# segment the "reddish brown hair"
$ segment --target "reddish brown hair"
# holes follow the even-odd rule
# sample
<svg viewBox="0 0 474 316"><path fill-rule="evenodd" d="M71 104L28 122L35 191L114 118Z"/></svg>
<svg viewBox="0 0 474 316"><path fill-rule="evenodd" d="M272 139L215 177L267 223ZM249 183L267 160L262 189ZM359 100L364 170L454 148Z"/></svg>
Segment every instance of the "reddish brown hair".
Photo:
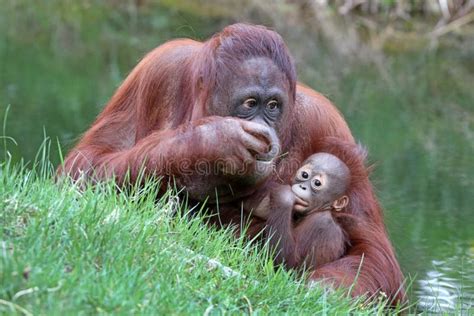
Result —
<svg viewBox="0 0 474 316"><path fill-rule="evenodd" d="M239 23L228 26L205 42L199 53L199 56L195 59L196 63L194 70L193 78L197 89L201 89L201 102L207 102L215 87L224 78L235 72L235 67L250 58L261 57L269 58L285 75L289 81L291 104L294 103L296 92L296 70L294 64L287 47L283 40L279 34L262 26L249 25L241 23Z"/></svg>
<svg viewBox="0 0 474 316"><path fill-rule="evenodd" d="M340 159L346 164L350 171L350 180L349 187L346 193L350 198L347 210L355 215L359 215L363 214L365 218L370 218L380 223L383 222L380 212L380 207L372 193L372 187L369 179L369 175L372 168L366 165L367 151L362 145L344 141L334 137L324 137L319 142L319 148L321 152L326 152L334 155Z"/></svg>
<svg viewBox="0 0 474 316"><path fill-rule="evenodd" d="M353 290L353 295L364 295L374 296L380 291L387 294L393 305L404 302L406 298L403 286L403 276L390 243L386 235L381 208L375 197L369 177L372 166L366 166L367 150L359 144L348 142L332 137L325 137L320 140L320 151L335 155L347 165L351 174L349 188L346 193L349 197L349 204L344 212L334 212L335 219L343 228L349 238L350 247L346 257L318 268L313 274L314 278L326 278L349 288L356 279L357 283ZM352 272L360 270L360 275L352 275ZM385 277L389 271L392 277ZM362 255L364 259L361 266Z"/></svg>

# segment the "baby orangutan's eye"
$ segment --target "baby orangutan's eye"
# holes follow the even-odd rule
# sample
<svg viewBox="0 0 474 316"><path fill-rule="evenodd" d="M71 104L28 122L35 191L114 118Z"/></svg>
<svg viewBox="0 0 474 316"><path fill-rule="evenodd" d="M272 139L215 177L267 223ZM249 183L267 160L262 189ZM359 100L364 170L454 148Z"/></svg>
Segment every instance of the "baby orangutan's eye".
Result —
<svg viewBox="0 0 474 316"><path fill-rule="evenodd" d="M311 182L311 185L314 190L321 190L323 187L323 179L322 177L318 175L313 178Z"/></svg>
<svg viewBox="0 0 474 316"><path fill-rule="evenodd" d="M302 166L296 173L295 178L296 181L306 181L310 179L311 177L311 169L306 166Z"/></svg>

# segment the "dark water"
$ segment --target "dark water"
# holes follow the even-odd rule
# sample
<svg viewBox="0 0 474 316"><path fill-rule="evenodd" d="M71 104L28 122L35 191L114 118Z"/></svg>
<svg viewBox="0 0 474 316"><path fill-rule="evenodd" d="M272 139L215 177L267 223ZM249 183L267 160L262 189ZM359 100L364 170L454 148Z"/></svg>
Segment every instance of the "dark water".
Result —
<svg viewBox="0 0 474 316"><path fill-rule="evenodd" d="M421 309L434 311L447 310L466 310L474 308L474 115L474 43L467 43L464 49L448 47L434 51L421 50L416 52L387 55L376 62L370 58L363 60L349 60L346 56L334 53L309 31L302 27L297 34L280 29L296 59L300 80L325 94L338 105L358 139L369 148L371 161L377 166L372 178L385 209L386 223L400 262L411 288L411 296ZM5 133L17 140L18 146L7 140L9 150L15 159L34 160L45 133L66 148L72 145L80 134L87 128L121 81L144 53L165 40L177 37L205 38L230 20L199 18L167 7L141 11L135 8L121 7L114 11L99 5L84 7L74 2L62 6L56 1L37 7L19 1L9 2L0 11L0 107L3 115L8 104L11 108ZM50 157L57 162L57 152L54 146ZM0 149L1 158L5 153Z"/></svg>
<svg viewBox="0 0 474 316"><path fill-rule="evenodd" d="M338 104L359 140L367 145L376 168L372 178L385 209L386 224L403 270L411 283L411 297L419 302L419 309L434 311L449 310L472 310L474 306L474 212L473 208L474 162L474 72L465 67L471 60L451 51L387 57L386 62L391 82L384 82L372 67L359 65L354 67L345 75L340 76L334 86L328 88L330 97Z"/></svg>

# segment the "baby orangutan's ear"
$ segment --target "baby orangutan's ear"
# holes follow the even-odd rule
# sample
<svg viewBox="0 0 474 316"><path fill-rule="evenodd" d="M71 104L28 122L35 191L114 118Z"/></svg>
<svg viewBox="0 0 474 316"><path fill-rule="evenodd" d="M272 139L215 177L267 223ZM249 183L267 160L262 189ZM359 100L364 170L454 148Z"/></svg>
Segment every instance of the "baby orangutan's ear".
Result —
<svg viewBox="0 0 474 316"><path fill-rule="evenodd" d="M346 207L349 201L349 200L348 196L345 195L340 198L334 201L332 205L333 209L336 211L340 211Z"/></svg>

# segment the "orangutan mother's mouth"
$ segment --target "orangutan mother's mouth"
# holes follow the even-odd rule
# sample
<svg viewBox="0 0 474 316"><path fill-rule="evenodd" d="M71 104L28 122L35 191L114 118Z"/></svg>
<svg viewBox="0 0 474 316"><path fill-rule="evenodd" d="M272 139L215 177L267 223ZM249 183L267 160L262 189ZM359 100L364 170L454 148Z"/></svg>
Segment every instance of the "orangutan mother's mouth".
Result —
<svg viewBox="0 0 474 316"><path fill-rule="evenodd" d="M260 163L271 164L273 163L273 158L267 159L260 158L262 159L257 158L256 161Z"/></svg>

